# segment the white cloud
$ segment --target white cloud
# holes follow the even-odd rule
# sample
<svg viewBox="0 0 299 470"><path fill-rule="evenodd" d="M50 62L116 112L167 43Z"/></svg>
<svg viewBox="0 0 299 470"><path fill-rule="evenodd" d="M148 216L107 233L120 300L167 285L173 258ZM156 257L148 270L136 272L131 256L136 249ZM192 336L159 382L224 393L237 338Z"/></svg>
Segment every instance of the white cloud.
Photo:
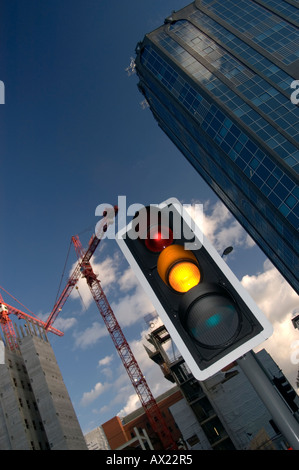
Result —
<svg viewBox="0 0 299 470"><path fill-rule="evenodd" d="M112 362L114 355L112 354L108 356L106 356L102 359L98 361L98 365L100 366L104 366L108 365Z"/></svg>
<svg viewBox="0 0 299 470"><path fill-rule="evenodd" d="M129 267L122 275L118 280L118 283L120 290L124 292L129 290L139 285L139 282L132 269Z"/></svg>
<svg viewBox="0 0 299 470"><path fill-rule="evenodd" d="M101 373L107 377L107 379L112 380L113 376L113 374L114 372L112 367L106 367L102 369L101 368Z"/></svg>
<svg viewBox="0 0 299 470"><path fill-rule="evenodd" d="M77 319L74 317L64 318L63 315L59 315L53 324L52 323L53 328L55 328L59 330L64 333L65 332L70 329L75 325L77 324ZM39 312L38 317L40 319L45 322L47 322L48 318L49 318L50 312L46 313Z"/></svg>
<svg viewBox="0 0 299 470"><path fill-rule="evenodd" d="M146 338L150 331L150 328L140 332L140 337L130 342L130 347L132 352L145 379L150 391L155 398L170 388L171 388L175 385L165 379L159 366L150 359L143 345L150 346L146 339ZM123 416L142 406L142 405L136 394L130 394L125 404L118 414L119 416ZM162 323L160 319L158 319L155 325L156 329ZM166 344L171 348L171 340ZM146 399L146 393L143 397Z"/></svg>
<svg viewBox="0 0 299 470"><path fill-rule="evenodd" d="M85 406L89 405L94 401L105 391L112 385L108 384L103 384L100 382L98 382L91 391L87 392L84 392L84 393L81 400L81 406Z"/></svg>
<svg viewBox="0 0 299 470"><path fill-rule="evenodd" d="M135 393L130 395L125 405L120 411L118 414L118 416L122 417L127 415L129 414L140 407L140 401L137 395Z"/></svg>
<svg viewBox="0 0 299 470"><path fill-rule="evenodd" d="M215 205L212 206L208 200L203 206L203 215L198 202L191 205L187 210L191 215L210 242L220 254L228 246L242 246L248 248L254 246L254 242L222 202L218 201Z"/></svg>
<svg viewBox="0 0 299 470"><path fill-rule="evenodd" d="M264 264L264 271L256 275L251 276L247 275L243 277L241 283L251 295L264 313L266 314L272 323L284 321L285 317L293 311L299 305L298 296L295 292L284 279L273 265L267 260Z"/></svg>
<svg viewBox="0 0 299 470"><path fill-rule="evenodd" d="M266 261L264 264L264 271L256 275L248 276L244 276L241 282L262 311L272 323L274 331L273 335L265 342L262 345L269 353L285 374L292 385L296 388L296 381L298 366L291 361L292 345L298 338L298 330L295 330L291 321L292 314L299 304L298 300L298 296L270 262Z"/></svg>
<svg viewBox="0 0 299 470"><path fill-rule="evenodd" d="M99 263L94 260L94 256L90 261L91 265L95 274L97 275L103 289L105 293L109 292L109 289L113 286L116 281L119 274L119 261L120 257L118 252L115 252L113 256L106 257L103 261ZM78 281L76 286L73 290L70 296L73 300L80 298L81 304L83 309L87 310L91 304L94 301L88 285L85 278L81 277ZM77 264L75 262L71 269L70 276Z"/></svg>
<svg viewBox="0 0 299 470"><path fill-rule="evenodd" d="M93 322L92 326L79 333L78 332L74 333L75 341L75 345L76 347L84 349L92 345L93 345L101 338L108 335L108 332L105 326L97 322Z"/></svg>
<svg viewBox="0 0 299 470"><path fill-rule="evenodd" d="M99 413L106 413L116 405L120 404L121 409L116 415L123 416L130 413L136 409L142 406L137 394L134 391L134 387L123 364L118 357L118 367L115 369L107 368L107 375L105 372L105 368L101 370L109 379L109 383L97 383L91 391L84 393L81 401L81 405L85 406L92 403L99 397L101 393L111 389L117 393L111 393L109 402L96 411ZM162 372L159 366L154 363L148 356L143 345L147 343L146 336L150 330L146 329L140 333L139 338L130 342L130 348L142 374L144 375L147 383L152 394L156 397L174 385L163 378ZM99 365L109 365L113 355L105 357L99 361ZM162 323L161 320L157 319L155 327ZM111 374L114 371L114 381ZM125 396L127 399L123 405Z"/></svg>
<svg viewBox="0 0 299 470"><path fill-rule="evenodd" d="M115 301L111 303L112 310L117 318L119 323L121 327L125 327L133 324L143 319L146 314L151 313L154 309L152 305L138 281L137 281L135 290L130 294L128 294L120 299L119 301Z"/></svg>
<svg viewBox="0 0 299 470"><path fill-rule="evenodd" d="M56 319L56 320L52 327L54 327L64 332L68 330L77 324L77 319L73 317L68 318L64 318L60 316Z"/></svg>

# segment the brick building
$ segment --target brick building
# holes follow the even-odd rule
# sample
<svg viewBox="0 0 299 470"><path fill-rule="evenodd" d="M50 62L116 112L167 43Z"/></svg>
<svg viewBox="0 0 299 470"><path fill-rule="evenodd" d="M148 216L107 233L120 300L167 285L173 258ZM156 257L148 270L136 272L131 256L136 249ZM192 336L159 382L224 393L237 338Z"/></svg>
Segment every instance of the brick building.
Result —
<svg viewBox="0 0 299 470"><path fill-rule="evenodd" d="M155 450L159 450L163 448L158 437L151 427L147 417L142 407L123 418L116 416L111 419L102 425L104 431L110 446L113 451L125 445L126 448L134 447L135 448L140 446L140 438L138 441L138 436L144 438L145 444L145 448L150 448L151 444ZM156 400L160 410L172 435L173 439L177 442L182 437L180 431L177 426L169 409L172 405L183 399L182 394L178 388L174 387L157 398Z"/></svg>

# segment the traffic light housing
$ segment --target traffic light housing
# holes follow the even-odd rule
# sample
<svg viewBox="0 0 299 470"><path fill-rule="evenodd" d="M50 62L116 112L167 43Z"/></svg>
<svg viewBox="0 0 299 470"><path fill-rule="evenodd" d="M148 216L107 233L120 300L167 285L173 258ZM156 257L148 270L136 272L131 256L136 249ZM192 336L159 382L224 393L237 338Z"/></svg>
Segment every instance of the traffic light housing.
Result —
<svg viewBox="0 0 299 470"><path fill-rule="evenodd" d="M268 338L272 333L272 326L258 308L249 295L177 199L171 198L157 206L145 207L138 211L129 225L118 232L116 239L123 253L136 275L191 371L198 380L204 380L219 371Z"/></svg>

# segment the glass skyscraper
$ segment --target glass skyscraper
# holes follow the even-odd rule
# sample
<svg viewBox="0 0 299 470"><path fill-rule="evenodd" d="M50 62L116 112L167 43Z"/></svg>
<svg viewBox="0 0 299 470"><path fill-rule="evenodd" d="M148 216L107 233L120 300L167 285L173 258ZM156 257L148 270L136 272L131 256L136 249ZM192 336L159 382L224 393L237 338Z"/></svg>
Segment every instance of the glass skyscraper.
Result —
<svg viewBox="0 0 299 470"><path fill-rule="evenodd" d="M167 18L161 27L146 35L142 42L137 45L135 65L139 80L138 85L159 125L230 210L295 290L299 294L299 190L298 183L299 161L299 110L296 104L299 100L299 19L298 0L197 0Z"/></svg>

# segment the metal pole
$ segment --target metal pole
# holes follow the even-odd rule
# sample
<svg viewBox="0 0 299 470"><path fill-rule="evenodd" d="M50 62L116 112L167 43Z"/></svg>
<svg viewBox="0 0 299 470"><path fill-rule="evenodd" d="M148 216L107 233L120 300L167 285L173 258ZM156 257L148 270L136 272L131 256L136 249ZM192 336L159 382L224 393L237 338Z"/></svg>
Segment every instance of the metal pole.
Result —
<svg viewBox="0 0 299 470"><path fill-rule="evenodd" d="M284 437L286 438L290 446L295 450L299 450L299 424L265 373L258 363L253 352L249 352L237 361L237 362L249 380L259 396L269 411L275 423Z"/></svg>

